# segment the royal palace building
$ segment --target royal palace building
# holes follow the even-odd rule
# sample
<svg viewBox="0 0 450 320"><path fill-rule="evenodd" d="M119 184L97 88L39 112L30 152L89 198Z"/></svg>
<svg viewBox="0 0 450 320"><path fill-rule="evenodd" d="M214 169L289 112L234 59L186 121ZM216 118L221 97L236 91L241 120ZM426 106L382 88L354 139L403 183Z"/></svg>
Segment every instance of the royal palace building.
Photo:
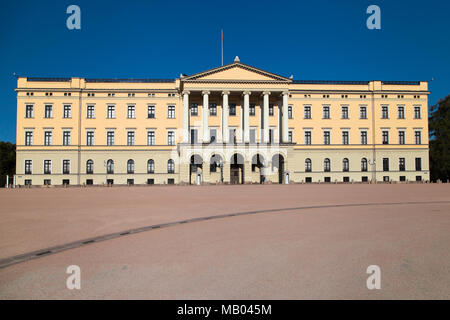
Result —
<svg viewBox="0 0 450 320"><path fill-rule="evenodd" d="M175 184L348 182L429 181L428 110L428 83L424 81L318 81L294 80L241 63L237 57L233 63L192 75L181 75L176 79L101 79L79 78L42 78L18 77L17 90L17 146L16 185L28 185Z"/></svg>

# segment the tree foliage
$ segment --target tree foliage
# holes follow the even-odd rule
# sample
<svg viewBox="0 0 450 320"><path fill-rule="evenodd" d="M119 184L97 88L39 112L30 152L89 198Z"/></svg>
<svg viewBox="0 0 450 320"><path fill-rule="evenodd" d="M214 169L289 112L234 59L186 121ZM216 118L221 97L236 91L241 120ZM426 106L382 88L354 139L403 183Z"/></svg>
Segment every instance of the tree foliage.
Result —
<svg viewBox="0 0 450 320"><path fill-rule="evenodd" d="M429 119L430 147L430 164L431 180L435 181L439 179L442 181L450 181L450 94L446 97L438 101L436 105L432 107Z"/></svg>
<svg viewBox="0 0 450 320"><path fill-rule="evenodd" d="M0 187L4 187L6 184L6 175L10 175L11 180L15 173L16 153L16 145L8 142L0 142ZM12 180L9 181L12 183Z"/></svg>

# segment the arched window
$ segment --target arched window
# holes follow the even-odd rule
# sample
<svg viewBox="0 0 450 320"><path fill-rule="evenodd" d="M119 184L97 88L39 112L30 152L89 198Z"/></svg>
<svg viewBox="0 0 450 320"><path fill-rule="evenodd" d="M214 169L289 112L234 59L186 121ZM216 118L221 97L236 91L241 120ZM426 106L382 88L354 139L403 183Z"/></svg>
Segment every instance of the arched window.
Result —
<svg viewBox="0 0 450 320"><path fill-rule="evenodd" d="M93 160L89 159L88 161L87 159L86 166L86 174L93 174L94 172L94 164Z"/></svg>
<svg viewBox="0 0 450 320"><path fill-rule="evenodd" d="M175 165L174 160L170 159L169 161L168 159L168 173L174 173L175 171Z"/></svg>
<svg viewBox="0 0 450 320"><path fill-rule="evenodd" d="M155 164L153 159L149 159L147 163L147 171L149 174L153 174L154 172Z"/></svg>
<svg viewBox="0 0 450 320"><path fill-rule="evenodd" d="M107 162L107 174L114 174L114 161L110 159Z"/></svg>
<svg viewBox="0 0 450 320"><path fill-rule="evenodd" d="M305 161L305 172L311 172L312 170L312 162L310 158L307 158Z"/></svg>
<svg viewBox="0 0 450 320"><path fill-rule="evenodd" d="M361 171L368 171L368 162L366 158L362 158L361 163Z"/></svg>
<svg viewBox="0 0 450 320"><path fill-rule="evenodd" d="M331 167L330 160L329 158L325 158L324 161L324 170L325 172L329 172L331 171Z"/></svg>
<svg viewBox="0 0 450 320"><path fill-rule="evenodd" d="M130 159L129 161L128 159L127 166L127 173L130 174L134 174L134 166L135 168L134 163L135 165L134 160Z"/></svg>
<svg viewBox="0 0 450 320"><path fill-rule="evenodd" d="M344 158L343 161L343 170L344 172L348 172L349 170L349 162L348 158Z"/></svg>

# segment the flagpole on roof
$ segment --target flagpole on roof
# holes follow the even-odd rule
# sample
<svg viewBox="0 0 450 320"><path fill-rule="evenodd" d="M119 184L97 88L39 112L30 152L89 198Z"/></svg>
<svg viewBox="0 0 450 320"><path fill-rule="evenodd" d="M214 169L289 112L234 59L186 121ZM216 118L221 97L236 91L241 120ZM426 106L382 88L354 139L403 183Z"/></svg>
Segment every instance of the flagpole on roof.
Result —
<svg viewBox="0 0 450 320"><path fill-rule="evenodd" d="M224 43L223 28L221 31L221 64L223 67L223 49Z"/></svg>

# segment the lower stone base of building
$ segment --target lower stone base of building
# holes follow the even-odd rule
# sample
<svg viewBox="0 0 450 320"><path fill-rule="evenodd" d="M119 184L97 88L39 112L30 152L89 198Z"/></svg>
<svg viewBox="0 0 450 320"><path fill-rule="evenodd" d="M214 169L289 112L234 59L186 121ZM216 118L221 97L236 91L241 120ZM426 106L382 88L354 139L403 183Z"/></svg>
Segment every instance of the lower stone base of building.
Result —
<svg viewBox="0 0 450 320"><path fill-rule="evenodd" d="M85 150L59 151L17 150L16 185L152 185L199 185L232 184L280 184L303 183L357 183L429 181L428 148L378 148L375 153L372 148L344 149L310 149L298 148L294 145L258 146L241 145L237 146L202 146L180 145L172 150ZM47 160L47 169L43 164Z"/></svg>

